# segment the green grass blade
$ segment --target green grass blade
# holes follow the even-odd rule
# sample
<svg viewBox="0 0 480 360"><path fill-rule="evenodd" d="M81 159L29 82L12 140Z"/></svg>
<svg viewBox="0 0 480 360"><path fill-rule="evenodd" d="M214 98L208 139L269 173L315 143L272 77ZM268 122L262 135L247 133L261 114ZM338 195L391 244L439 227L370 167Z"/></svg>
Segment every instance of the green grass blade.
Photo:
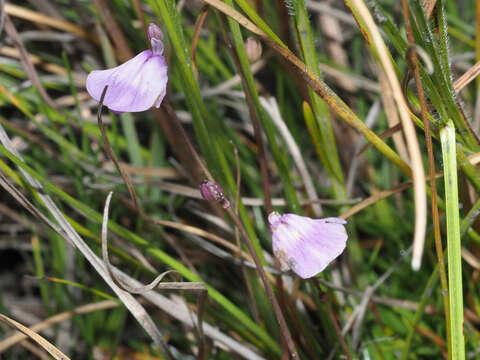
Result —
<svg viewBox="0 0 480 360"><path fill-rule="evenodd" d="M239 7L247 14L249 18L273 40L282 46L288 48L275 33L271 29L263 20L258 14L249 4L247 0L235 0Z"/></svg>
<svg viewBox="0 0 480 360"><path fill-rule="evenodd" d="M311 87L308 88L312 104L312 109L318 124L318 128L320 131L320 143L323 148L323 153L328 154L324 159L324 163L326 168L329 172L330 177L334 177L338 182L343 183L343 174L339 159L338 152L332 128L331 119L328 106L318 95L314 93ZM295 15L296 27L304 62L320 79L322 78L318 64L318 60L316 54L312 30L309 21L306 7L303 0L294 0L293 4L295 11Z"/></svg>
<svg viewBox="0 0 480 360"><path fill-rule="evenodd" d="M452 360L461 360L465 359L465 346L463 328L464 317L463 312L462 268L460 225L457 174L455 129L453 121L449 121L445 127L440 131L444 169L444 174L446 205L447 235L447 243L448 275L450 294L449 298L451 319L452 355Z"/></svg>

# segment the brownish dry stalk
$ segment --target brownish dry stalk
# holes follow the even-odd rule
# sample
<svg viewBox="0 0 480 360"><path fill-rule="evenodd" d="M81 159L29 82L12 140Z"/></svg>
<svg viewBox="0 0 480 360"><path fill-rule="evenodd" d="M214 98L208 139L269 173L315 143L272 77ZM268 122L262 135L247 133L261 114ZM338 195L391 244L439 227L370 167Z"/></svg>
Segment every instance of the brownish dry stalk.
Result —
<svg viewBox="0 0 480 360"><path fill-rule="evenodd" d="M5 18L5 22L4 27L6 32L13 42L16 48L19 50L20 60L29 78L39 92L43 100L52 108L57 109L58 107L50 97L43 86L33 64L27 51L13 23L8 15L4 13Z"/></svg>
<svg viewBox="0 0 480 360"><path fill-rule="evenodd" d="M133 4L136 12L139 19L144 33L145 39L148 39L148 26L146 22L145 16L143 10L141 6L141 0L133 0Z"/></svg>
<svg viewBox="0 0 480 360"><path fill-rule="evenodd" d="M198 69L196 63L196 53L197 45L201 30L208 14L208 11L210 7L209 5L204 5L202 8L198 17L195 24L193 38L192 37L191 56L192 64L195 75L198 80Z"/></svg>
<svg viewBox="0 0 480 360"><path fill-rule="evenodd" d="M256 304L252 287L250 282L248 279L248 275L246 267L243 260L241 262L241 269L247 289L248 293L248 300L254 316L257 323L260 323L260 316L258 308ZM235 206L235 213L238 217L238 210L240 198L241 178L241 171L239 158L238 149L233 141L230 141L233 147L234 151L236 167L236 183ZM235 238L237 245L238 249L241 249L241 246L239 234L239 229L235 226Z"/></svg>
<svg viewBox="0 0 480 360"><path fill-rule="evenodd" d="M112 12L106 0L92 0L102 20L111 39L115 45L115 48L120 61L124 62L134 57L134 54L130 47L129 48L128 42L123 34L122 30L113 16Z"/></svg>

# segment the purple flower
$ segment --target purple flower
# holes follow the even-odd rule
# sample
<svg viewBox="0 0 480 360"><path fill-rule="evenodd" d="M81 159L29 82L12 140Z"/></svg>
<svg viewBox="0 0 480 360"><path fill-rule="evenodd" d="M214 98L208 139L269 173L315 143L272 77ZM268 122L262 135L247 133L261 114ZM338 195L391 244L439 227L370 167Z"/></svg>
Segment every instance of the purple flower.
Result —
<svg viewBox="0 0 480 360"><path fill-rule="evenodd" d="M325 269L327 265L331 262L343 252L346 246L346 241L348 237L345 227L346 222L344 219L336 218L314 219L293 214L287 214L281 215L276 212L272 212L268 218L272 234L273 252L280 262L282 270L292 269L297 275L305 279L312 277Z"/></svg>
<svg viewBox="0 0 480 360"><path fill-rule="evenodd" d="M148 29L148 34L152 50L146 50L121 65L111 69L103 70L94 70L88 76L86 82L86 87L88 92L95 100L99 101L106 84L108 87L103 103L106 106L112 111L117 113L124 112L137 112L147 110L153 106L159 107L166 93L166 87L168 79L166 61L162 55L163 51L162 33L160 28L151 22Z"/></svg>

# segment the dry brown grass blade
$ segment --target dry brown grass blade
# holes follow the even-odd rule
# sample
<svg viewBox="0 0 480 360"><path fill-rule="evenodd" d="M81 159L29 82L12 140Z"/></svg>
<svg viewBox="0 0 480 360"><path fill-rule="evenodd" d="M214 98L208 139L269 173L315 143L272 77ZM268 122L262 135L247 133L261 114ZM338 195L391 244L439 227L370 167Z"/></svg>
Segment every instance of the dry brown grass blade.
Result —
<svg viewBox="0 0 480 360"><path fill-rule="evenodd" d="M148 39L148 27L145 18L144 12L142 8L141 1L142 0L133 0L133 4L136 12L139 19L144 33L145 39Z"/></svg>
<svg viewBox="0 0 480 360"><path fill-rule="evenodd" d="M108 309L119 306L121 304L115 301L109 300L104 301L82 305L71 311L67 311L53 316L39 323L33 325L29 327L30 330L38 333L51 327L59 323L67 320L71 318L76 315L85 314L95 311L101 310ZM26 339L28 336L22 333L16 333L4 339L0 343L0 353L5 351L12 346Z"/></svg>
<svg viewBox="0 0 480 360"><path fill-rule="evenodd" d="M454 89L457 93L460 91L480 74L480 61L475 64L459 78L455 81L454 85Z"/></svg>
<svg viewBox="0 0 480 360"><path fill-rule="evenodd" d="M191 51L191 56L193 68L196 76L198 79L198 71L196 63L196 54L197 44L200 34L200 32L202 28L208 14L209 6L210 5L204 5L200 11L200 13L197 18L194 29L194 32L192 40Z"/></svg>
<svg viewBox="0 0 480 360"><path fill-rule="evenodd" d="M391 86L389 84L384 70L378 65L378 76L381 90L380 94L389 126L391 127L379 136L382 140L390 136L393 136L393 142L397 151L402 159L408 163L408 150L402 133L395 133L403 128L402 127L392 94ZM364 149L368 148L372 144L367 143ZM362 153L363 148L359 153Z"/></svg>
<svg viewBox="0 0 480 360"><path fill-rule="evenodd" d="M29 59L32 64L41 66L45 70L54 74L63 75L67 75L67 71L61 66L51 63L44 63L37 55L28 54ZM0 50L0 55L11 57L18 59L20 59L21 55L19 50L13 47L3 46Z"/></svg>
<svg viewBox="0 0 480 360"><path fill-rule="evenodd" d="M390 196L407 189L411 187L413 183L410 181L399 184L388 190L378 192L374 194L368 198L350 208L345 212L338 217L346 219L356 214L371 205Z"/></svg>
<svg viewBox="0 0 480 360"><path fill-rule="evenodd" d="M180 179L184 176L177 170L172 168L164 167L160 168L156 167L140 167L136 166L123 162L119 163L127 173L132 174L165 179ZM108 166L108 163L104 164Z"/></svg>
<svg viewBox="0 0 480 360"><path fill-rule="evenodd" d="M45 216L26 198L24 194L17 189L7 178L1 170L0 172L0 186L4 188L11 196L26 209L37 217L41 220L54 231L60 234L63 232L59 229L57 225L52 222Z"/></svg>
<svg viewBox="0 0 480 360"><path fill-rule="evenodd" d="M70 360L70 358L41 336L35 332L16 321L0 313L0 320L6 323L20 331L30 338L36 342L44 349L49 353L57 360Z"/></svg>
<svg viewBox="0 0 480 360"><path fill-rule="evenodd" d="M353 206L339 217L346 219L356 214L374 203L411 187L413 183L409 181L400 184L388 190L381 191L365 199L359 203ZM469 162L474 166L480 163L480 153L476 153L468 157ZM443 172L437 172L434 178L439 178L443 176Z"/></svg>
<svg viewBox="0 0 480 360"><path fill-rule="evenodd" d="M393 126L389 128L378 136L383 140L390 137L396 133L402 130L402 126L399 122L399 124ZM361 155L368 149L372 147L371 143L366 143L360 150L356 155L356 156L360 156Z"/></svg>
<svg viewBox="0 0 480 360"><path fill-rule="evenodd" d="M248 274L244 263L242 260L241 265L241 269L246 288L247 288L248 302L255 319L260 324L260 317L258 308L255 299L253 290L250 282L248 278ZM241 186L241 170L239 158L238 149L234 142L231 139L230 142L234 150L236 169L236 189L234 207L235 214L239 215L238 214L239 202L240 198ZM235 227L235 238L238 249L241 249L240 235L238 227Z"/></svg>
<svg viewBox="0 0 480 360"><path fill-rule="evenodd" d="M120 61L124 62L128 60L134 56L133 52L129 46L127 41L121 29L117 23L108 4L107 0L92 0L102 20L111 39L115 45Z"/></svg>
<svg viewBox="0 0 480 360"><path fill-rule="evenodd" d="M461 251L462 257L465 261L467 263L473 268L478 271L480 271L480 263L479 259L466 248L464 247L463 246Z"/></svg>
<svg viewBox="0 0 480 360"><path fill-rule="evenodd" d="M425 327L418 325L414 326L417 332L429 339L437 345L441 351L444 359L448 359L447 353L446 351L445 342L442 338L442 337L435 333Z"/></svg>
<svg viewBox="0 0 480 360"><path fill-rule="evenodd" d="M89 33L80 27L67 21L62 20L50 17L38 12L16 5L6 3L4 9L6 14L23 19L29 21L34 22L52 27L58 29L63 30L70 33L78 36L82 38L88 39L92 41L97 44L99 44L98 38Z"/></svg>
<svg viewBox="0 0 480 360"><path fill-rule="evenodd" d="M57 106L50 97L43 86L37 73L34 66L30 60L29 55L15 27L13 23L7 14L5 17L5 23L4 27L6 32L15 45L19 52L21 62L26 72L28 77L32 82L37 89L44 101L51 107L56 109Z"/></svg>
<svg viewBox="0 0 480 360"><path fill-rule="evenodd" d="M425 10L428 19L429 16L430 18L431 13L432 13L437 1L438 0L423 0L423 6Z"/></svg>
<svg viewBox="0 0 480 360"><path fill-rule="evenodd" d="M417 270L420 268L424 245L427 220L427 200L425 178L422 159L418 142L414 126L409 114L409 109L405 99L399 82L392 64L385 44L371 14L363 0L352 0L365 25L370 33L373 44L378 51L378 55L390 84L400 117L404 132L411 162L414 188L415 214L415 223L412 258L412 269Z"/></svg>

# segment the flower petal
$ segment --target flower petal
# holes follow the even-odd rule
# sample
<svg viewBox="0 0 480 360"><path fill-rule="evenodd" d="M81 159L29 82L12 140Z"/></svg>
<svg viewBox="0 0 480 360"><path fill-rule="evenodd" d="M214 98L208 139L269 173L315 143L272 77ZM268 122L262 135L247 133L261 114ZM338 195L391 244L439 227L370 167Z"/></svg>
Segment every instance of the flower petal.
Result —
<svg viewBox="0 0 480 360"><path fill-rule="evenodd" d="M346 241L348 237L344 225L347 221L337 218L329 218L316 220L292 214L286 214L280 217L274 216L271 222L274 253L279 260L283 269L289 267L298 275L303 278L309 278L324 270L328 264L341 254L346 246Z"/></svg>
<svg viewBox="0 0 480 360"><path fill-rule="evenodd" d="M108 85L108 89L104 99L103 104L113 111L120 112L135 112L148 110L150 107L155 106L159 107L166 93L166 85L168 80L167 71L167 66L163 56L152 54L151 50L145 50L130 60L121 65L114 68L100 71L93 71L88 75L86 87L90 95L99 102L102 93L105 86Z"/></svg>

